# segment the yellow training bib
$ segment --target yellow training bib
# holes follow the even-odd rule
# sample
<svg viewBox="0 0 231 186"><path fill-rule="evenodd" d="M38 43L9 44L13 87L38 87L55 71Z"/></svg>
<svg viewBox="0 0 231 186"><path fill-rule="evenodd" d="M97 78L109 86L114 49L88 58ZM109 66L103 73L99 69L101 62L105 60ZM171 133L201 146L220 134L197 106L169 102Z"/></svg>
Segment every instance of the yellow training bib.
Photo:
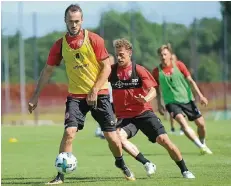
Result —
<svg viewBox="0 0 231 186"><path fill-rule="evenodd" d="M85 35L84 40L82 46L78 49L72 49L67 42L65 36L63 37L62 46L62 54L64 62L66 67L66 71L68 78L69 81L68 88L69 93L76 94L88 94L94 85L97 80L102 68L100 64L97 60L93 49L90 43L87 30L84 30ZM108 83L107 81L101 89L108 89Z"/></svg>

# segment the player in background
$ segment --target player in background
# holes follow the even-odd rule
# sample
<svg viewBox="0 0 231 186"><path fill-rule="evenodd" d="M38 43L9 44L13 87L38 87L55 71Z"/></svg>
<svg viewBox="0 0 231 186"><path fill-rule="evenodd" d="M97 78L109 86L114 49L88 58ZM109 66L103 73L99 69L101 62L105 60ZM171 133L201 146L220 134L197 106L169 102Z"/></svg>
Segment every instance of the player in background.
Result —
<svg viewBox="0 0 231 186"><path fill-rule="evenodd" d="M59 153L64 152L72 152L72 144L77 132L83 129L86 115L90 111L93 117L100 125L105 137L108 142L109 147L115 159L115 166L120 169L128 180L135 180L133 174L124 163L122 151L122 145L116 130L114 114L110 102L108 92L108 77L111 71L111 67L108 53L104 45L104 40L96 34L82 28L83 18L83 12L79 5L73 4L66 8L64 18L68 32L60 39L55 42L50 51L47 63L42 71L35 91L28 104L28 109L30 113L36 108L41 91L50 78L55 67L59 65L62 59L64 61L69 82L68 89L69 94L67 98L66 105L64 128L63 136L60 144ZM46 184L52 185L64 183L64 174L58 173L54 179Z"/></svg>
<svg viewBox="0 0 231 186"><path fill-rule="evenodd" d="M178 135L178 132L176 130L174 124L175 126L174 118L166 111L164 115L166 119L167 118L168 119L169 118L171 130L169 133L171 134ZM177 61L178 61L178 59L176 55L174 54L172 54L172 60ZM179 134L180 136L184 135L184 133L182 129L180 127Z"/></svg>
<svg viewBox="0 0 231 186"><path fill-rule="evenodd" d="M191 87L199 97L201 104L205 106L208 104L208 100L203 96L194 80L192 78L188 70L182 61L175 60L172 57L173 52L170 44L162 45L157 51L161 61L160 65L153 70L153 76L157 82L160 88L157 88L157 92L158 110L163 116L165 107L169 113L180 125L185 134L190 140L194 142L196 146L200 149L201 154L212 154L212 152L207 146L205 142L206 132L205 121L194 101L194 97L192 93ZM183 113L187 116L189 121L194 121L197 126L198 137L192 128L189 125L183 114ZM161 103L161 94L164 101L165 106Z"/></svg>

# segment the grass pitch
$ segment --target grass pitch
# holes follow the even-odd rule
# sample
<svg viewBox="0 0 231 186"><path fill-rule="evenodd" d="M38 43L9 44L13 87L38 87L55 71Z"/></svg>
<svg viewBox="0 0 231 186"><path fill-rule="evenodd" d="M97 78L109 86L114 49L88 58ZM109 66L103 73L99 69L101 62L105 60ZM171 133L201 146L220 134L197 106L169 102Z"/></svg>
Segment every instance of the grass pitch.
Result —
<svg viewBox="0 0 231 186"><path fill-rule="evenodd" d="M197 147L184 136L177 136L169 135L172 140L180 149L182 153L189 170L195 174L196 180L191 180L183 179L177 166L170 158L165 150L157 144L151 144L141 132L132 140L149 160L157 165L157 171L155 175L150 178L146 176L146 173L142 165L124 152L124 158L127 164L135 174L137 179L135 182L129 182L125 180L122 174L114 165L114 159L109 150L106 141L95 137L94 135L96 124L91 117L88 117L84 130L78 133L73 145L74 153L78 160L78 168L73 174L66 176L65 185L70 186L92 186L96 185L105 186L126 186L149 186L153 185L168 186L231 186L231 121L218 121L220 122L207 121L208 137L207 144L215 155L210 155L200 156ZM2 126L2 160L1 184L7 186L14 186L18 185L22 186L29 185L34 186L43 185L57 174L54 165L55 158L58 153L59 143L61 139L63 131L63 126L58 125L56 126ZM13 137L17 139L18 143L9 143L9 139ZM167 130L169 130L169 122L163 121ZM190 125L195 128L194 124Z"/></svg>

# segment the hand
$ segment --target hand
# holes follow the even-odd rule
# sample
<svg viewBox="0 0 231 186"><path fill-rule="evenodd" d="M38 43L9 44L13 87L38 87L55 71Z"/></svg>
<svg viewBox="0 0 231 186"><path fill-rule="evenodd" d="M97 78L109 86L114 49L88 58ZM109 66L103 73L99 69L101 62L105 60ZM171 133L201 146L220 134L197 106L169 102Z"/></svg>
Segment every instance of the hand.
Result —
<svg viewBox="0 0 231 186"><path fill-rule="evenodd" d="M201 98L200 96L200 101L201 105L207 106L208 104L208 102L207 97L206 99L203 95Z"/></svg>
<svg viewBox="0 0 231 186"><path fill-rule="evenodd" d="M145 97L143 95L139 94L138 98L137 96L134 96L135 99L141 103L147 103L147 101Z"/></svg>
<svg viewBox="0 0 231 186"><path fill-rule="evenodd" d="M37 106L38 100L38 98L36 98L32 97L29 102L28 105L28 110L30 113L30 115Z"/></svg>
<svg viewBox="0 0 231 186"><path fill-rule="evenodd" d="M166 110L165 111L165 107L161 104L158 104L158 110L161 115L164 115Z"/></svg>
<svg viewBox="0 0 231 186"><path fill-rule="evenodd" d="M91 106L93 106L95 109L97 106L98 91L100 90L93 88L87 96L86 100L88 105Z"/></svg>

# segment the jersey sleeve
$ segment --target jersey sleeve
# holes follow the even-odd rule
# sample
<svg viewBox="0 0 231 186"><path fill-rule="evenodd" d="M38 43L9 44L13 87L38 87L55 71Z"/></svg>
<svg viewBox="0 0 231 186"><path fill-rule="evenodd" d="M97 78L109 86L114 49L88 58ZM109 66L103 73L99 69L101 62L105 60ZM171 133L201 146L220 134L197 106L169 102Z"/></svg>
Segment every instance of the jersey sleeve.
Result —
<svg viewBox="0 0 231 186"><path fill-rule="evenodd" d="M159 71L157 67L153 69L155 70L152 71L152 74L157 84L158 87L159 85Z"/></svg>
<svg viewBox="0 0 231 186"><path fill-rule="evenodd" d="M150 72L143 67L139 65L137 65L137 72L139 76L142 80L144 90L145 89L147 89L152 87L156 87L157 85L157 83L153 77Z"/></svg>
<svg viewBox="0 0 231 186"><path fill-rule="evenodd" d="M105 59L109 57L109 55L107 49L105 47L104 39L98 35L92 32L89 32L89 39L90 41L95 54L97 61L99 61L99 62L104 60Z"/></svg>
<svg viewBox="0 0 231 186"><path fill-rule="evenodd" d="M180 61L177 61L176 64L178 68L184 76L186 78L191 75L184 63Z"/></svg>
<svg viewBox="0 0 231 186"><path fill-rule="evenodd" d="M62 48L62 39L60 39L54 43L50 50L47 61L47 64L51 66L59 66L62 59L62 53L61 55L62 51L61 52Z"/></svg>

